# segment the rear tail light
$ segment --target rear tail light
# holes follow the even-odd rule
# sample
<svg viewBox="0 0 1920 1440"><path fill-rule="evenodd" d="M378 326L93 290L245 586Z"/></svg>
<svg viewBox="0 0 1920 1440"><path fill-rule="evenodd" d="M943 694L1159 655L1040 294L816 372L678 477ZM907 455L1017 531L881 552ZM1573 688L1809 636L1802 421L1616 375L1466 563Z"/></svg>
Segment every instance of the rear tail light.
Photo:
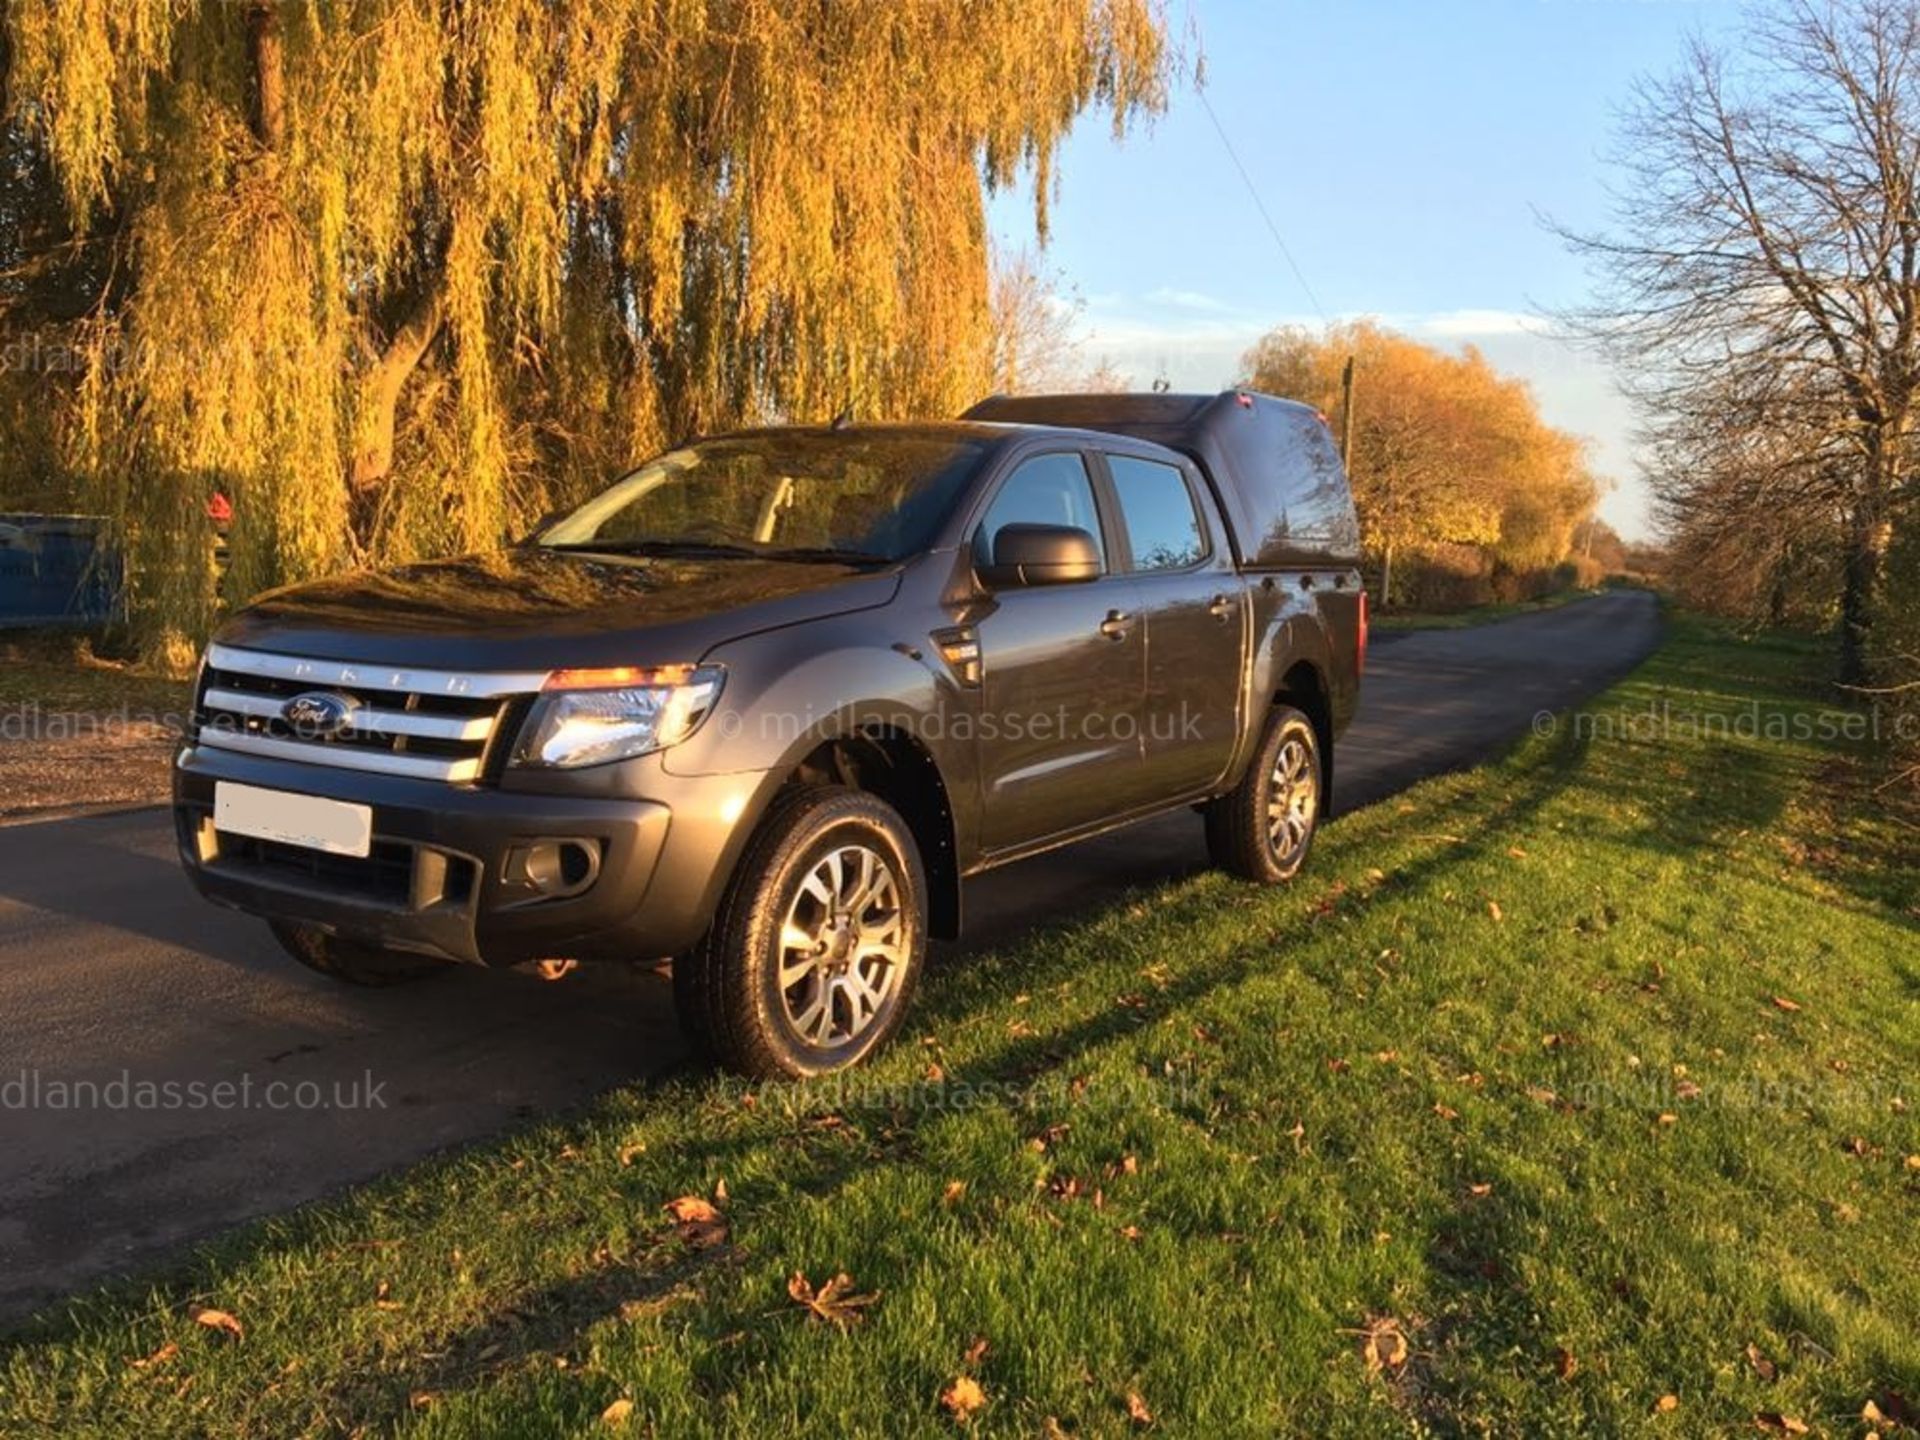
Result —
<svg viewBox="0 0 1920 1440"><path fill-rule="evenodd" d="M1363 588L1359 593L1358 618L1356 648L1356 673L1364 671L1369 639L1369 614L1367 593Z"/></svg>

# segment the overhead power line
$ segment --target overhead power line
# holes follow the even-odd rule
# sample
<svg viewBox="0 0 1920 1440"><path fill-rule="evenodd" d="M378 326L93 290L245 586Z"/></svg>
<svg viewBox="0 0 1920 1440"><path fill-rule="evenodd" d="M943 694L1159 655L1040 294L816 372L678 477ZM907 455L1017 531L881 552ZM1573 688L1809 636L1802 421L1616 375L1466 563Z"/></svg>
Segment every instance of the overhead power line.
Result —
<svg viewBox="0 0 1920 1440"><path fill-rule="evenodd" d="M1196 87L1195 91L1229 157L1289 269L1323 322L1330 325L1330 318L1309 284L1266 206L1255 184L1203 89Z"/></svg>

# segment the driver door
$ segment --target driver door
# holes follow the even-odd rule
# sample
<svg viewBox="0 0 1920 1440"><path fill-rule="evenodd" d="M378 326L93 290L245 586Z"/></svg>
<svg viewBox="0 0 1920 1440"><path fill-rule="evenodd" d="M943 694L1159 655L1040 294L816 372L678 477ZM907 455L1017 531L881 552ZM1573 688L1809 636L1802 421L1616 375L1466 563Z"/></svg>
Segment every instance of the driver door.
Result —
<svg viewBox="0 0 1920 1440"><path fill-rule="evenodd" d="M1113 813L1115 766L1136 767L1142 756L1138 722L1145 679L1145 640L1131 581L1113 572L1112 553L1086 460L1078 451L1060 451L1026 458L1001 481L972 539L978 557L988 563L998 529L1012 523L1070 525L1092 534L1103 556L1102 576L1089 582L995 588L991 609L976 622L982 661L982 698L978 750L983 806L983 843L988 852L1019 847L1086 827Z"/></svg>

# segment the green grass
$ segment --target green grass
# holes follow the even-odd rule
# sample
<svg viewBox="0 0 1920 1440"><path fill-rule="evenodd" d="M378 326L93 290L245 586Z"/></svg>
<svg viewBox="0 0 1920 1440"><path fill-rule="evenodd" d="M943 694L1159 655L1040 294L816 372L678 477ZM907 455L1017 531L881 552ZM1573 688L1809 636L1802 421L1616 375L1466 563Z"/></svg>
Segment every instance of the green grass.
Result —
<svg viewBox="0 0 1920 1440"><path fill-rule="evenodd" d="M1529 600L1487 604L1454 611L1404 611L1389 609L1375 612L1370 618L1372 628L1385 631L1410 630L1458 629L1554 608L1593 595L1595 591L1570 589Z"/></svg>
<svg viewBox="0 0 1920 1440"><path fill-rule="evenodd" d="M1866 807L1857 759L1841 742L1737 738L1815 714L1803 642L1734 636L1682 618L1661 653L1588 712L1642 728L1659 705L1677 728L1716 714L1735 739L1562 731L1334 825L1299 884L1263 893L1210 874L1160 888L1004 951L935 970L904 1042L848 1084L758 1088L696 1073L615 1093L594 1107L239 1234L150 1288L120 1287L45 1316L0 1352L0 1434L489 1436L612 1433L599 1417L624 1397L631 1434L953 1434L937 1397L962 1372L984 1387L974 1434L1126 1435L1131 1392L1166 1435L1729 1434L1772 1412L1849 1434L1869 1397L1920 1397L1920 1110L1920 956L1913 838ZM840 1270L881 1297L846 1331L809 1320L786 1292L795 1271L818 1283ZM661 1206L725 1184L726 1245L691 1249ZM1370 1371L1359 1331L1389 1316L1407 1337L1405 1364ZM246 1335L229 1341L186 1317L195 1303L233 1312Z"/></svg>

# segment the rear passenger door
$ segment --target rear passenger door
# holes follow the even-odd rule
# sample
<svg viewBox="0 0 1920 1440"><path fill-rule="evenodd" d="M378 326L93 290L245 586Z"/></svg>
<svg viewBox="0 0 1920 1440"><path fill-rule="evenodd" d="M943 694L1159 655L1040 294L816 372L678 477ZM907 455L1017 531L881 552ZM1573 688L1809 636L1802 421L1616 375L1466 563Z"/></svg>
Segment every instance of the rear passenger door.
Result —
<svg viewBox="0 0 1920 1440"><path fill-rule="evenodd" d="M1103 457L1120 524L1126 563L1146 632L1146 676L1140 725L1145 759L1131 803L1144 804L1206 789L1225 774L1238 736L1247 614L1244 587L1216 536L1220 530L1202 479L1191 467L1109 451Z"/></svg>

